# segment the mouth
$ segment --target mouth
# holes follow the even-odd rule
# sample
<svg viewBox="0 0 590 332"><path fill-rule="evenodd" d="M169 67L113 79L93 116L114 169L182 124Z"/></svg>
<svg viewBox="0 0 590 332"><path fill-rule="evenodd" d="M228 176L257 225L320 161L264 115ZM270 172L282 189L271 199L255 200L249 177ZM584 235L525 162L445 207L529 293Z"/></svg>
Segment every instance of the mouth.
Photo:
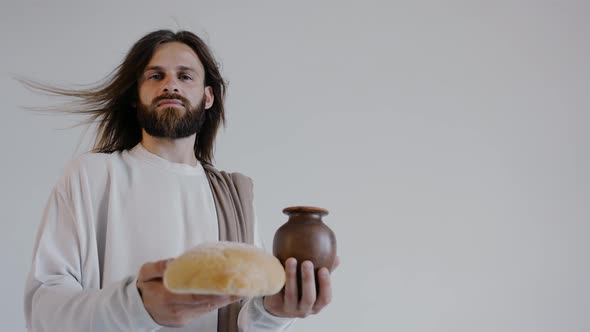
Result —
<svg viewBox="0 0 590 332"><path fill-rule="evenodd" d="M157 105L158 107L163 106L184 106L182 102L180 100L176 99L164 99L160 101L159 101Z"/></svg>

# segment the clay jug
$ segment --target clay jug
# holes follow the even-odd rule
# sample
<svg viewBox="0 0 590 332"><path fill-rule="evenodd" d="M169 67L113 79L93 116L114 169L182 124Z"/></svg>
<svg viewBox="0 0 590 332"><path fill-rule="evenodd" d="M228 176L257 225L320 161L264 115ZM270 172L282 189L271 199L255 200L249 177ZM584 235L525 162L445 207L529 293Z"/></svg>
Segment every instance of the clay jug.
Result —
<svg viewBox="0 0 590 332"><path fill-rule="evenodd" d="M284 264L289 257L293 257L297 259L298 265L298 283L300 287L300 263L309 260L313 263L317 282L317 273L320 268L325 267L331 270L333 266L336 256L336 239L332 230L323 222L322 217L328 215L328 211L324 209L315 207L295 206L285 208L282 212L289 217L286 223L281 226L275 233L273 243L273 254Z"/></svg>

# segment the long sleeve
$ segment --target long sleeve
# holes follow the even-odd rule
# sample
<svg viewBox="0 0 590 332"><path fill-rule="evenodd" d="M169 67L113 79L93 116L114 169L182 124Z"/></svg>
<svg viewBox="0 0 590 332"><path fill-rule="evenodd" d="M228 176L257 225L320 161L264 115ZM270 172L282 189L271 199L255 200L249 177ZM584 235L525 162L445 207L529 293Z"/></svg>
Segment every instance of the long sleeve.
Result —
<svg viewBox="0 0 590 332"><path fill-rule="evenodd" d="M66 199L58 190L54 190L48 201L38 233L33 254L32 264L25 288L25 312L28 331L77 331L157 331L160 327L152 319L145 309L136 287L136 277L130 276L117 283L101 285L97 253L88 242L88 231L70 205L70 200Z"/></svg>
<svg viewBox="0 0 590 332"><path fill-rule="evenodd" d="M273 316L264 309L262 297L257 297L247 301L241 310L238 319L238 327L241 332L283 332L288 330L295 320L294 318L285 318Z"/></svg>
<svg viewBox="0 0 590 332"><path fill-rule="evenodd" d="M71 163L53 191L46 206L36 240L29 274L25 287L24 309L28 332L57 331L83 331L98 332L135 331L141 332L154 331L217 331L218 313L202 316L183 328L159 327L146 310L136 287L136 276L143 263L177 256L197 244L218 240L218 222L211 190L203 169L175 164L150 154L139 145L132 150L109 154L87 154ZM251 299L240 310L239 325L242 331L252 332L283 331L293 320L273 316L265 310L260 299ZM256 229L256 244L263 247Z"/></svg>

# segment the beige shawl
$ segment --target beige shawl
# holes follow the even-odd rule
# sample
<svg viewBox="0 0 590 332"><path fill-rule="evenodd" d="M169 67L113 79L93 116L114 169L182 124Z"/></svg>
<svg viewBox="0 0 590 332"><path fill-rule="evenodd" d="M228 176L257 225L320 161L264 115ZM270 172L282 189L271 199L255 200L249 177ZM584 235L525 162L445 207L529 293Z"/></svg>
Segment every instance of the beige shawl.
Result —
<svg viewBox="0 0 590 332"><path fill-rule="evenodd" d="M253 184L251 178L239 173L227 173L216 169L210 164L202 163L213 193L218 218L219 230L219 241L229 241L242 242L253 244L254 237L253 224L254 219L253 202ZM241 308L241 303L235 303L226 307L220 309L218 313L218 332L238 332L237 321L238 315Z"/></svg>

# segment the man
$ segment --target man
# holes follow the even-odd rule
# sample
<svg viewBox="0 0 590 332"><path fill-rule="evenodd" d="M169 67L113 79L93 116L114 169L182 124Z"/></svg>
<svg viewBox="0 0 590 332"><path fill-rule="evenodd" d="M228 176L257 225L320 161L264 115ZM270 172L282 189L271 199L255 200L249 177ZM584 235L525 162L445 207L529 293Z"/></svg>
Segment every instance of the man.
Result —
<svg viewBox="0 0 590 332"><path fill-rule="evenodd" d="M245 299L227 296L176 295L165 290L161 279L168 260L202 242L226 240L260 243L252 207L252 187L250 179L238 173L229 174L217 171L211 164L215 135L224 118L225 83L207 46L194 34L184 31L176 33L162 30L147 34L135 44L110 80L97 88L83 91L62 90L36 85L40 89L80 98L86 109L79 111L99 121L95 150L78 158L69 165L50 196L37 237L25 293L25 311L28 331L223 331L284 331L295 318L317 313L331 301L329 269L321 268L318 273L320 292L316 294L313 266L310 261L301 263L302 297L298 298L296 262L293 258L286 261L286 286L281 293L263 298Z"/></svg>

